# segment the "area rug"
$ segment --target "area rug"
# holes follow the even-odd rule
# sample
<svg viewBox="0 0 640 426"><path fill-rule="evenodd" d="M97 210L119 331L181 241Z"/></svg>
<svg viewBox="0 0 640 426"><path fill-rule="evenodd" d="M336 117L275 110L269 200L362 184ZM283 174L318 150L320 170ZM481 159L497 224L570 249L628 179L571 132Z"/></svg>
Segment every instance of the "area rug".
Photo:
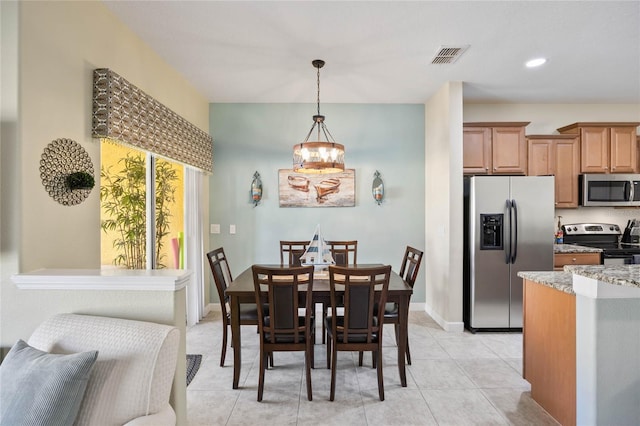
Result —
<svg viewBox="0 0 640 426"><path fill-rule="evenodd" d="M198 354L197 355L191 354L187 354L186 381L187 386L189 385L195 376L200 366L202 359L202 355Z"/></svg>

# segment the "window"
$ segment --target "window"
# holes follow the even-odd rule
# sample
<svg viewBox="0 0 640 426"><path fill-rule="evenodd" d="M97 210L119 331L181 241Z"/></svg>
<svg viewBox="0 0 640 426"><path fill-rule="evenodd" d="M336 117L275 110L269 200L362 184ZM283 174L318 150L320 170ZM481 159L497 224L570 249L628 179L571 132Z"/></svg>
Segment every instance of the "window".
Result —
<svg viewBox="0 0 640 426"><path fill-rule="evenodd" d="M101 261L103 268L112 267L131 269L183 268L184 192L184 167L180 164L165 160L148 153L122 145L104 138L101 145L101 170L100 189L101 211ZM155 172L152 177L147 175L148 164L153 164ZM149 225L147 217L154 217L155 221Z"/></svg>

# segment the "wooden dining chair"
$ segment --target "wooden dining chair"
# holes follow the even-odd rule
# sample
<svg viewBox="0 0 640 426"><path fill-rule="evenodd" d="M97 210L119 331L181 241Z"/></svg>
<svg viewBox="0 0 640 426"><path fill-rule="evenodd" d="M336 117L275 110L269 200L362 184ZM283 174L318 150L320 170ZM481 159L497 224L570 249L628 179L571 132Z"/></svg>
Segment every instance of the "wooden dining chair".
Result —
<svg viewBox="0 0 640 426"><path fill-rule="evenodd" d="M304 253L309 245L309 241L292 241L280 240L280 261L281 265L296 266L301 266L301 260L300 258Z"/></svg>
<svg viewBox="0 0 640 426"><path fill-rule="evenodd" d="M226 256L222 247L221 247L206 254L219 297L222 315L223 327L223 333L221 353L220 366L224 366L227 345L228 333L228 328L230 327L231 319L229 303L229 297L224 293L229 284L233 281L229 265ZM258 311L256 305L253 303L244 304L240 304L240 325L258 325Z"/></svg>
<svg viewBox="0 0 640 426"><path fill-rule="evenodd" d="M332 256L337 266L344 266L353 265L357 264L357 248L358 240L347 240L343 241L325 241L329 247Z"/></svg>
<svg viewBox="0 0 640 426"><path fill-rule="evenodd" d="M331 367L331 377L330 400L334 401L338 351L371 351L374 364L377 368L378 388L380 401L384 400L382 341L383 334L384 312L380 309L376 316L374 309L375 304L382 306L386 303L391 271L391 265L367 268L353 268L334 266L329 267L331 314L325 321L327 330L327 368ZM343 315L338 315L339 300L343 302ZM363 365L361 356L359 365ZM344 296L339 298L339 293Z"/></svg>
<svg viewBox="0 0 640 426"><path fill-rule="evenodd" d="M423 252L410 246L406 246L405 253L402 262L399 274L412 289L417 277L423 255ZM386 303L384 317L386 323L393 323L395 326L396 345L398 343L400 322L399 317L399 306L395 303ZM408 340L407 339L406 352L407 363L411 366L411 360Z"/></svg>
<svg viewBox="0 0 640 426"><path fill-rule="evenodd" d="M357 264L357 248L358 240L346 240L340 241L332 240L325 242L329 247L333 259L336 266L345 266ZM327 316L327 311L329 306L323 302L322 340L323 345L326 340L325 320Z"/></svg>
<svg viewBox="0 0 640 426"><path fill-rule="evenodd" d="M260 338L260 366L257 401L262 401L263 396L265 372L269 355L276 351L305 351L305 362L307 393L308 400L312 401L311 370L313 363L313 345L314 333L312 296L313 286L313 266L284 268L253 265L252 270L256 301L258 308L258 322ZM300 316L299 307L299 286L305 286L306 294L304 301L304 315ZM266 293L268 313L262 308Z"/></svg>

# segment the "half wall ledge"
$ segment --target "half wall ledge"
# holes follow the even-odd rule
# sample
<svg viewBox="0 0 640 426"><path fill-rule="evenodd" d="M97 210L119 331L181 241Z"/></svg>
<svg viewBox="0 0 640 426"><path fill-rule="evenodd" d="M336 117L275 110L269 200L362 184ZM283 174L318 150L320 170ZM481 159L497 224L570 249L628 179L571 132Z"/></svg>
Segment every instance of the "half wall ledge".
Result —
<svg viewBox="0 0 640 426"><path fill-rule="evenodd" d="M155 270L91 269L39 269L31 272L12 275L11 279L19 289L28 290L107 290L120 291L124 290L143 291L177 291L187 286L192 273L188 270L166 269Z"/></svg>

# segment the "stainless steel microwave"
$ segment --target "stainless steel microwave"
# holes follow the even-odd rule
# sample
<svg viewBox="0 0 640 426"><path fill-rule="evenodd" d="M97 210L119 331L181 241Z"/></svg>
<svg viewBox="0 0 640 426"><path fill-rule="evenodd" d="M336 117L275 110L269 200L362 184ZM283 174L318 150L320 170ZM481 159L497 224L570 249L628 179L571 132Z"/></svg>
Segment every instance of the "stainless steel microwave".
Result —
<svg viewBox="0 0 640 426"><path fill-rule="evenodd" d="M640 174L585 174L580 176L580 204L583 206L607 206L611 207L622 206L640 206Z"/></svg>

